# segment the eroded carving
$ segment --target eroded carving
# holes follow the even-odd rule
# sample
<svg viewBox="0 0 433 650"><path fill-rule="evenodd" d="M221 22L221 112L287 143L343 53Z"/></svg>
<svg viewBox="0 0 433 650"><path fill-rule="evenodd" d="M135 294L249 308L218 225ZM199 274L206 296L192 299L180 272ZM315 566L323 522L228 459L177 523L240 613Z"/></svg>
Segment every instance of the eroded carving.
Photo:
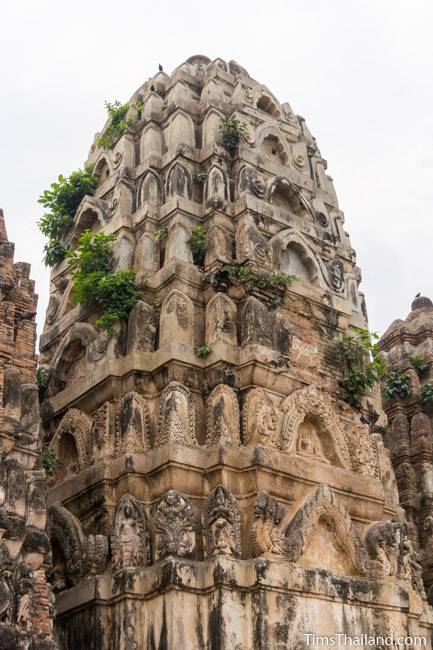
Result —
<svg viewBox="0 0 433 650"><path fill-rule="evenodd" d="M161 559L169 555L181 557L190 556L194 550L196 541L193 525L193 514L191 505L188 499L180 493L174 490L171 490L162 497L155 514L156 545L157 559Z"/></svg>
<svg viewBox="0 0 433 650"><path fill-rule="evenodd" d="M149 415L147 406L143 397L135 392L130 392L122 399L119 416L118 433L116 441L116 450L117 454L125 453L129 454L144 453L150 448L149 437Z"/></svg>
<svg viewBox="0 0 433 650"><path fill-rule="evenodd" d="M290 453L299 453L303 435L310 435L311 444L308 442L308 455L315 455L320 461L324 458L331 463L349 469L351 465L350 457L344 432L341 427L338 419L324 395L313 385L295 391L284 400L281 407L284 413L280 442L281 447ZM305 431L301 426L305 421L309 423L308 430L304 427Z"/></svg>
<svg viewBox="0 0 433 650"><path fill-rule="evenodd" d="M131 494L126 494L122 496L117 505L114 518L112 538L111 539L113 568L116 570L147 565L150 563L150 542L148 529L144 511L140 503Z"/></svg>
<svg viewBox="0 0 433 650"><path fill-rule="evenodd" d="M239 407L235 391L227 385L221 384L213 389L208 399L207 406L207 430L206 445L211 446L218 444L230 444L236 446L240 446L240 438Z"/></svg>
<svg viewBox="0 0 433 650"><path fill-rule="evenodd" d="M191 391L187 388L178 382L171 382L164 390L161 395L160 403L159 430L156 446L160 446L167 443L172 442L193 446L197 444L195 433L195 406Z"/></svg>
<svg viewBox="0 0 433 650"><path fill-rule="evenodd" d="M221 485L218 485L210 494L206 502L203 517L203 524L205 537L206 553L209 556L220 554L225 554L239 556L241 551L240 524L240 516L238 507L235 500L230 491Z"/></svg>
<svg viewBox="0 0 433 650"><path fill-rule="evenodd" d="M257 388L250 391L245 400L243 408L243 428L244 444L256 443L276 445L277 435L278 431L277 426L278 422L276 410L270 398L264 390Z"/></svg>

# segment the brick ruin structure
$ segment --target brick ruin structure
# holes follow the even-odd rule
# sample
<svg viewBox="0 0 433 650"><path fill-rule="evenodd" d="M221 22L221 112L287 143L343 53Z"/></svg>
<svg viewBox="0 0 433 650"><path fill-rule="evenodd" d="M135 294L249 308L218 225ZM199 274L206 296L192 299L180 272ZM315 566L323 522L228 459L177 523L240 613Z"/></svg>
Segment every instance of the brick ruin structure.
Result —
<svg viewBox="0 0 433 650"><path fill-rule="evenodd" d="M429 599L433 604L433 450L432 446L433 386L433 303L428 297L418 296L413 301L411 311L405 320L396 320L389 327L381 339L380 344L383 355L391 372L398 377L407 377L408 391L394 395L385 401L388 423L385 441L391 453L391 457L399 490L401 506L405 509L414 544L419 553L419 559L422 565L424 582L429 595Z"/></svg>
<svg viewBox="0 0 433 650"><path fill-rule="evenodd" d="M35 321L37 298L34 292L34 282L29 278L30 266L24 263L14 263L14 245L8 241L3 213L0 209L0 439L1 443L0 454L0 650L54 650L52 616L54 611L51 592L46 575L51 559L49 541L46 532L45 473L40 464L39 410L38 391L35 383L36 357L35 353L36 331Z"/></svg>
<svg viewBox="0 0 433 650"><path fill-rule="evenodd" d="M208 650L307 648L306 634L423 635L431 641L433 615L426 596L414 528L430 502L403 491L401 507L391 460L381 434L385 421L378 390L371 393L358 410L340 398L337 369L326 362L326 350L336 336L367 327L366 306L358 287L361 277L326 162L304 121L236 63L194 55L169 75L161 70L134 93L129 104L141 104L140 116L107 151L93 143L88 160L100 182L94 195L83 198L63 244L73 247L84 229L115 234L113 269L133 268L143 296L112 335L96 326L97 310L71 302L72 276L66 260L52 268L51 293L40 348L41 371L47 379L41 402L44 441L57 461L47 489L48 527L52 552L51 578L56 597L56 642L64 650L183 649ZM400 408L391 419L393 432L396 418L417 418L416 453L390 445L393 463L405 463L404 479L396 475L401 491L410 473L427 464L426 419ZM228 147L220 126L231 115L247 126L238 146ZM205 227L208 243L203 260L195 257L188 242L197 225ZM276 273L295 274L299 278L288 288L269 280ZM31 359L25 381L32 381L35 358Z"/></svg>

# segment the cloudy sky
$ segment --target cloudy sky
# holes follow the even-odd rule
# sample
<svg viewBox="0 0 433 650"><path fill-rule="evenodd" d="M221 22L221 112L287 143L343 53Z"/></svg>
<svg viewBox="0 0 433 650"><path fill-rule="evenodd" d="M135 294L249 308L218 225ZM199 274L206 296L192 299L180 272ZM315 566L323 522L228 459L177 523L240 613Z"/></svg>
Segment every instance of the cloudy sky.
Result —
<svg viewBox="0 0 433 650"><path fill-rule="evenodd" d="M141 83L156 72L159 62L169 72L194 53L237 61L257 80L268 86L281 101L289 101L296 113L305 117L328 163L362 271L371 327L381 333L393 319L406 316L412 299L418 291L433 297L432 250L433 218L433 42L432 37L433 3L429 0L298 0L238 2L223 0L217 2L185 0L173 2L76 0L67 3L51 0L4 0L0 7L0 131L0 207L4 208L10 239L16 243L16 260L30 261L39 296L39 324L41 328L48 296L48 273L41 262L43 241L36 224L43 211L35 199L61 173L67 174L83 164L94 135L105 122L104 100L127 100Z"/></svg>

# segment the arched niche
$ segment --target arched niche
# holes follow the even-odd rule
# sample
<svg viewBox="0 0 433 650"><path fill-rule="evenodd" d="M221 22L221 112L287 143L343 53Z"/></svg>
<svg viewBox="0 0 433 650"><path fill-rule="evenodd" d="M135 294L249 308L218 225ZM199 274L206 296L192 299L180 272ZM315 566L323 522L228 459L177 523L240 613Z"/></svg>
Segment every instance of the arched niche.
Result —
<svg viewBox="0 0 433 650"><path fill-rule="evenodd" d="M51 361L50 367L52 378L50 385L50 390L57 392L63 389L66 385L72 381L76 381L85 375L90 364L97 362L102 358L106 350L108 342L107 334L104 332L99 333L91 324L79 322L74 324L61 340L55 352Z"/></svg>
<svg viewBox="0 0 433 650"><path fill-rule="evenodd" d="M312 284L317 283L317 274L315 265L307 251L303 245L297 242L290 242L285 249L282 250L280 256L280 271L288 274L295 275L304 280Z"/></svg>
<svg viewBox="0 0 433 650"><path fill-rule="evenodd" d="M188 296L177 290L173 290L165 299L161 307L160 324L160 346L168 345L175 342L190 346L194 346L194 331L192 325L194 322L194 307L192 302Z"/></svg>
<svg viewBox="0 0 433 650"><path fill-rule="evenodd" d="M84 230L90 230L93 232L97 232L105 227L109 219L108 210L108 205L106 201L101 199L97 199L86 195L81 202L77 210L72 228L68 234L68 242L69 246L74 247L77 243L80 236Z"/></svg>
<svg viewBox="0 0 433 650"><path fill-rule="evenodd" d="M287 526L285 533L285 546L290 561L295 562L306 568L320 568L344 575L365 575L369 571L370 563L367 551L349 514L336 495L327 484L320 484L318 488L310 495L298 510Z"/></svg>
<svg viewBox="0 0 433 650"><path fill-rule="evenodd" d="M191 118L180 110L175 115L171 117L171 121L169 127L169 148L172 149L176 148L180 143L192 148L195 146L194 125Z"/></svg>
<svg viewBox="0 0 433 650"><path fill-rule="evenodd" d="M157 174L150 169L144 176L141 182L138 194L139 207L147 207L147 209L156 208L161 204L163 200L160 180Z"/></svg>
<svg viewBox="0 0 433 650"><path fill-rule="evenodd" d="M295 391L283 401L281 408L284 414L281 432L280 446L290 453L309 458L324 463L347 469L351 469L352 464L345 434L336 415L330 405L327 399L314 385Z"/></svg>
<svg viewBox="0 0 433 650"><path fill-rule="evenodd" d="M167 181L167 196L179 196L190 200L192 196L192 176L189 169L178 162L176 162L171 168L168 174Z"/></svg>
<svg viewBox="0 0 433 650"><path fill-rule="evenodd" d="M256 134L256 145L260 153L264 154L269 159L280 165L286 165L291 159L291 154L290 149L283 135L276 126L266 123L258 128Z"/></svg>
<svg viewBox="0 0 433 650"><path fill-rule="evenodd" d="M268 196L270 203L274 205L284 213L292 213L313 222L313 215L312 210L298 188L286 179L278 176L272 183L269 188Z"/></svg>
<svg viewBox="0 0 433 650"><path fill-rule="evenodd" d="M108 161L106 157L102 155L96 163L93 170L93 176L98 177L98 185L102 185L110 176L112 172Z"/></svg>
<svg viewBox="0 0 433 650"><path fill-rule="evenodd" d="M164 152L164 142L163 135L160 128L154 124L148 124L143 130L140 142L140 160L142 162L151 156L162 156Z"/></svg>
<svg viewBox="0 0 433 650"><path fill-rule="evenodd" d="M69 383L85 376L87 372L86 347L85 346L80 338L75 338L68 343L64 348L62 354L57 363L55 376L57 381L60 382L65 386Z"/></svg>
<svg viewBox="0 0 433 650"><path fill-rule="evenodd" d="M301 234L292 229L279 232L270 242L274 252L274 268L279 271L295 275L307 282L314 285L323 287L327 286L326 278L327 272L323 262L314 253L311 249L307 241Z"/></svg>
<svg viewBox="0 0 433 650"><path fill-rule="evenodd" d="M49 446L53 451L55 459L55 475L56 481L60 481L72 475L77 473L89 465L89 454L88 450L93 419L77 409L69 409L62 419L54 434Z"/></svg>

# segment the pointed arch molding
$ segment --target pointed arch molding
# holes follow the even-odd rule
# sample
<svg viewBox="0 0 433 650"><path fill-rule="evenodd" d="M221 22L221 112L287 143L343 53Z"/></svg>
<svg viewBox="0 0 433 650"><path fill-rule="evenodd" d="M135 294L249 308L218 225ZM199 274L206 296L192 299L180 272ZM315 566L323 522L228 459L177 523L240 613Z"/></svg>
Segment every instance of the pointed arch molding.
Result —
<svg viewBox="0 0 433 650"><path fill-rule="evenodd" d="M312 385L293 392L290 396L284 399L281 406L284 413L280 441L281 447L290 453L296 453L296 446L299 426L309 415L317 418L322 431L328 435L332 442L336 458L344 469L351 469L351 460L345 434L336 415L333 410L327 397Z"/></svg>
<svg viewBox="0 0 433 650"><path fill-rule="evenodd" d="M80 469L83 469L90 464L88 448L92 423L92 418L77 409L71 408L66 413L62 419L50 443L49 447L53 449L57 455L59 443L62 437L67 434L71 435L74 438L77 449Z"/></svg>
<svg viewBox="0 0 433 650"><path fill-rule="evenodd" d="M48 526L50 537L56 539L60 547L64 557L66 565L65 567L67 576L73 585L77 584L83 576L85 571L85 560L86 540L80 522L75 516L59 503L55 503L49 508L48 517Z"/></svg>
<svg viewBox="0 0 433 650"><path fill-rule="evenodd" d="M369 558L360 536L347 511L336 495L327 484L320 484L299 509L289 523L285 532L285 547L287 555L290 561L297 562L305 550L321 519L330 521L339 546L344 549L348 558L359 575L366 575L369 571Z"/></svg>

